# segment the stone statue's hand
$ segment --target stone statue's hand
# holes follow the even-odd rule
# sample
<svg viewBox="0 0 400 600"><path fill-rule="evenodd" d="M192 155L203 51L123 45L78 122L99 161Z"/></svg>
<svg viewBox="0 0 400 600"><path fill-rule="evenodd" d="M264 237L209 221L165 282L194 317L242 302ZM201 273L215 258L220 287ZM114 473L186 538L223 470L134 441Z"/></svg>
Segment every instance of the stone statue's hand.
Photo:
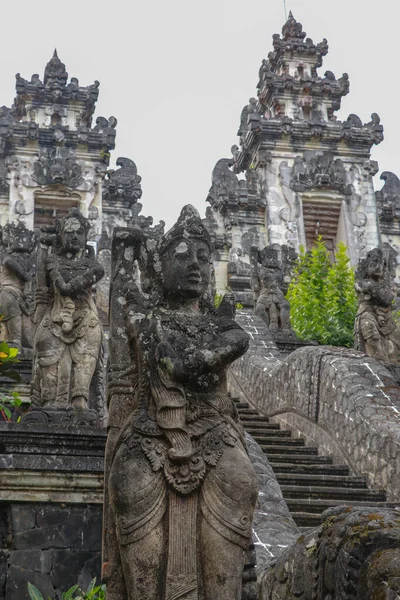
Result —
<svg viewBox="0 0 400 600"><path fill-rule="evenodd" d="M175 379L181 379L183 375L183 363L174 349L169 342L163 341L158 344L156 351L156 358L159 366L171 376Z"/></svg>
<svg viewBox="0 0 400 600"><path fill-rule="evenodd" d="M224 295L224 296L217 310L219 317L222 317L234 319L236 312L236 306L235 295L232 293L228 293Z"/></svg>
<svg viewBox="0 0 400 600"><path fill-rule="evenodd" d="M46 268L48 272L50 272L56 268L56 261L55 256L50 254L47 258L46 261Z"/></svg>

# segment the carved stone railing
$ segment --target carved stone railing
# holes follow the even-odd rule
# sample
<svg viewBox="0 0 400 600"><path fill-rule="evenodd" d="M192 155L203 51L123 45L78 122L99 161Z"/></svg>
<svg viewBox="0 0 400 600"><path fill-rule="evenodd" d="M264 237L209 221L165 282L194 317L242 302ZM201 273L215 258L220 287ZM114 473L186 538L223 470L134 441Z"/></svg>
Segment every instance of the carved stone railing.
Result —
<svg viewBox="0 0 400 600"><path fill-rule="evenodd" d="M383 364L354 350L334 347L307 347L299 349L285 358L280 355L270 338L261 319L247 315L238 315L238 321L250 334L252 339L249 352L233 364L230 373L230 387L233 392L242 394L251 405L283 426L306 438L306 444L317 444L321 453L333 455L337 462L346 462L353 475L365 475L370 488L386 489L388 502L400 500L400 388Z"/></svg>

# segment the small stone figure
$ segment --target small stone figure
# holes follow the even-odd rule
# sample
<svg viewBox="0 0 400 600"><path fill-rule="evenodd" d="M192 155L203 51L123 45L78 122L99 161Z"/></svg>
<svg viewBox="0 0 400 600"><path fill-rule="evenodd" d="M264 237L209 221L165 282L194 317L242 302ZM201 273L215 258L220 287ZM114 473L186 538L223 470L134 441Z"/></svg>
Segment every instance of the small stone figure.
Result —
<svg viewBox="0 0 400 600"><path fill-rule="evenodd" d="M26 228L22 222L16 224L7 224L2 229L3 255L2 265L0 271L0 311L3 316L1 323L0 335L2 340L7 342L11 346L17 348L23 357L28 358L32 351L32 338L33 328L31 317L33 306L31 284L35 269L36 258L33 251L35 246L35 234Z"/></svg>
<svg viewBox="0 0 400 600"><path fill-rule="evenodd" d="M156 243L139 230L115 229L113 244L113 287L111 295L111 332L109 387L109 436L107 441L105 487L104 575L107 581L107 600L190 600L229 600L241 598L243 565L251 534L251 525L257 494L257 479L249 459L243 434L232 400L227 393L226 373L229 365L246 351L249 337L234 321L235 304L232 295L226 295L218 309L213 308L210 292L212 259L209 236L196 210L191 206L185 206L175 226ZM134 258L138 260L147 295L142 294L127 273L132 273ZM121 298L121 282L124 278L127 284L125 296ZM130 344L123 352L122 345L127 336Z"/></svg>
<svg viewBox="0 0 400 600"><path fill-rule="evenodd" d="M396 324L393 317L392 309L395 296L395 287L388 259L384 251L380 248L376 248L367 253L367 257L361 260L356 272L356 288L359 304L355 322L355 348L380 361L400 365L400 329Z"/></svg>
<svg viewBox="0 0 400 600"><path fill-rule="evenodd" d="M102 342L102 329L92 295L92 288L104 275L103 267L95 259L92 247L86 245L89 226L89 221L74 207L66 217L56 223L56 229L42 232L37 271L36 310L35 316L37 327L34 340L34 358L32 391L34 407L65 409L72 407L81 410L88 409L89 389L99 358Z"/></svg>
<svg viewBox="0 0 400 600"><path fill-rule="evenodd" d="M265 247L261 252L253 245L250 251L252 288L255 302L255 314L259 316L264 320L273 336L289 337L294 338L295 336L290 324L290 306L285 297L288 285L278 255L278 250L271 246Z"/></svg>

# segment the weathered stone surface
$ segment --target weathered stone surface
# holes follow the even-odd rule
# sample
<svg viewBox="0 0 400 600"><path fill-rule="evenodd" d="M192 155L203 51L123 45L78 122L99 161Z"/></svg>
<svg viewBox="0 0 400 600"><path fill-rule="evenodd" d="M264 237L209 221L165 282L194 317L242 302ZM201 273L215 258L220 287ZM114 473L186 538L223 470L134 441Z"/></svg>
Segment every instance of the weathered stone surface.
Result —
<svg viewBox="0 0 400 600"><path fill-rule="evenodd" d="M229 364L246 351L248 337L234 321L234 298L226 295L217 310L212 305L210 239L198 214L192 206L186 206L174 226L158 243L147 237L142 230L116 230L114 234L113 256L116 287L112 292L111 329L115 318L120 330L110 349L110 365L121 364L116 379L113 366L109 374L110 432L107 447L105 484L107 492L105 509L104 558L109 600L127 598L127 591L144 599L167 598L179 594L195 598L201 593L205 599L240 597L245 556L250 542L251 524L257 493L257 478L246 453L244 435L237 419L237 413L226 389L226 372ZM149 300L140 293L133 279L132 263L137 258ZM133 411L121 422L120 407L133 405ZM124 337L135 350L135 359L131 364L128 343L123 346ZM120 296L123 280L127 283L124 295ZM135 383L138 391L133 399L131 388ZM168 525L168 540L164 535Z"/></svg>
<svg viewBox="0 0 400 600"><path fill-rule="evenodd" d="M361 260L356 273L356 286L359 304L355 322L355 348L378 360L396 365L400 365L400 329L396 324L392 312L395 297L393 275L390 268L390 257L385 249L375 248L368 253L365 259Z"/></svg>
<svg viewBox="0 0 400 600"><path fill-rule="evenodd" d="M399 424L400 402L400 389L383 364L354 350L331 347L305 347L294 352L287 357L281 356L268 336L263 335L264 324L257 316L239 315L238 320L257 342L251 344L247 354L234 363L230 371L230 389L239 393L264 414L287 427L299 432L310 445L317 445L322 453L334 456L340 463L348 465L353 475L366 475L369 487L376 489L385 488L389 502L399 500L400 429Z"/></svg>
<svg viewBox="0 0 400 600"><path fill-rule="evenodd" d="M34 250L36 241L34 232L27 229L21 221L18 225L8 224L1 228L1 239L0 296L1 313L3 316L0 327L0 339L6 341L10 346L15 347L27 358L31 358L33 339L33 324L31 318L33 311L33 289L32 284L35 271L36 258Z"/></svg>
<svg viewBox="0 0 400 600"><path fill-rule="evenodd" d="M296 259L296 253L286 246L281 248L269 246L260 251L254 245L250 252L252 279L252 288L255 304L254 313L264 320L273 337L281 339L297 339L290 325L290 305L285 297L291 278L291 268ZM290 251L290 259L287 263L286 273L284 272L283 263L279 258L279 254L288 257Z"/></svg>
<svg viewBox="0 0 400 600"><path fill-rule="evenodd" d="M398 511L340 507L324 512L324 522L321 527L299 538L296 543L263 572L259 580L259 600L326 600L330 598L337 600L375 600L379 598L395 599L399 597L400 589L400 531Z"/></svg>
<svg viewBox="0 0 400 600"><path fill-rule="evenodd" d="M0 599L5 600L13 599L23 600L28 599L27 583L31 582L41 591L44 597L56 598L60 597L60 593L78 582L85 590L93 577L100 578L102 506L78 504L72 505L31 502L27 503L2 503L0 516L9 520L7 538L2 541L0 555ZM10 510L11 518L7 517Z"/></svg>
<svg viewBox="0 0 400 600"><path fill-rule="evenodd" d="M35 319L38 324L35 334L32 391L33 410L24 417L24 423L41 423L62 421L92 424L102 417L102 389L95 390L94 398L89 396L90 387L96 376L101 378L102 362L102 329L92 297L92 287L104 275L104 270L94 257L91 246L87 246L89 223L77 209L72 209L65 218L57 222L53 232L42 232L37 279Z"/></svg>

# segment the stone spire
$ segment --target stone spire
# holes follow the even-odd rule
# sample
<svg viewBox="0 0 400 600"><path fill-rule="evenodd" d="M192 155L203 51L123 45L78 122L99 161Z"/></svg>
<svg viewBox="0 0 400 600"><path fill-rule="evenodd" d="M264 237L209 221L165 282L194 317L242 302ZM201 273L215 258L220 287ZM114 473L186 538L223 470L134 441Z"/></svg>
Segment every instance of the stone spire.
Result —
<svg viewBox="0 0 400 600"><path fill-rule="evenodd" d="M52 88L62 88L66 86L68 78L68 74L66 70L65 64L59 59L56 48L52 57L45 67L44 78L44 86Z"/></svg>

